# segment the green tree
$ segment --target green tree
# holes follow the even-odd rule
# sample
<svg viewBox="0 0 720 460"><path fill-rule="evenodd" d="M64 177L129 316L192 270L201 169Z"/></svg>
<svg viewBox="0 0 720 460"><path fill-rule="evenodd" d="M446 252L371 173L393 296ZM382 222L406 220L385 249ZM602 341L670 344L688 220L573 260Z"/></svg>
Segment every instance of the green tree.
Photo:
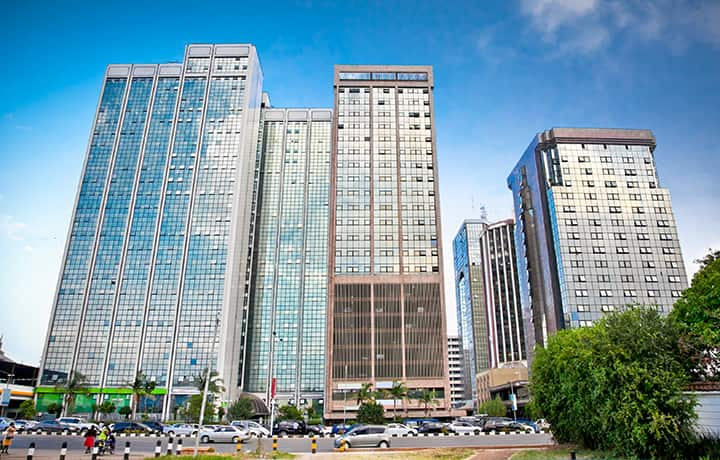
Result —
<svg viewBox="0 0 720 460"><path fill-rule="evenodd" d="M218 422L222 422L222 421L226 414L226 411L224 407L221 406L217 408L217 418Z"/></svg>
<svg viewBox="0 0 720 460"><path fill-rule="evenodd" d="M208 400L210 397L210 395L215 396L223 392L224 390L223 382L216 371L210 371L210 381L208 387ZM205 384L205 380L207 375L207 367L202 372L195 377L195 385L201 392L204 391Z"/></svg>
<svg viewBox="0 0 720 460"><path fill-rule="evenodd" d="M424 405L425 416L429 416L429 410L430 406L433 406L437 404L436 398L436 394L435 390L423 389L416 399Z"/></svg>
<svg viewBox="0 0 720 460"><path fill-rule="evenodd" d="M372 387L372 383L363 383L358 391L357 398L357 404L360 405L365 402L374 401L375 399L375 394Z"/></svg>
<svg viewBox="0 0 720 460"><path fill-rule="evenodd" d="M198 394L190 397L183 408L182 414L186 421L196 423L200 416L200 411L202 403L202 394ZM215 417L215 407L212 401L209 398L206 402L202 424L208 424L212 423Z"/></svg>
<svg viewBox="0 0 720 460"><path fill-rule="evenodd" d="M486 414L490 416L502 417L507 415L507 407L500 397L498 395L495 399L491 399L481 404L478 410L479 413Z"/></svg>
<svg viewBox="0 0 720 460"><path fill-rule="evenodd" d="M675 304L669 316L680 332L680 346L688 366L688 371L692 380L720 380L720 251L711 252L702 259L697 261L700 265L700 269L694 276L690 287L684 291L681 297Z"/></svg>
<svg viewBox="0 0 720 460"><path fill-rule="evenodd" d="M107 416L109 414L113 413L116 409L116 405L111 401L103 401L97 408L98 412L103 415Z"/></svg>
<svg viewBox="0 0 720 460"><path fill-rule="evenodd" d="M119 414L125 416L126 420L132 413L133 415L133 410L131 407L127 406L122 406L118 411Z"/></svg>
<svg viewBox="0 0 720 460"><path fill-rule="evenodd" d="M382 405L374 401L368 401L361 404L358 410L357 419L358 423L371 424L382 424L385 422L384 409Z"/></svg>
<svg viewBox="0 0 720 460"><path fill-rule="evenodd" d="M78 394L82 394L86 395L89 394L89 390L87 386L87 378L81 373L77 371L72 371L66 381L56 386L58 391L63 393L63 402L62 406L68 416L74 413L76 398Z"/></svg>
<svg viewBox="0 0 720 460"><path fill-rule="evenodd" d="M241 397L230 404L227 410L227 415L230 420L245 420L250 419L256 415L253 404L251 399L247 397Z"/></svg>
<svg viewBox="0 0 720 460"><path fill-rule="evenodd" d="M393 398L393 418L397 420L397 401L399 400L403 402L407 399L408 395L408 389L402 382L395 380L392 386L389 391L389 395Z"/></svg>
<svg viewBox="0 0 720 460"><path fill-rule="evenodd" d="M47 406L47 413L52 414L56 414L57 417L61 417L60 416L63 410L63 405L59 403L52 403Z"/></svg>
<svg viewBox="0 0 720 460"><path fill-rule="evenodd" d="M149 379L142 371L138 371L133 382L132 381L129 385L132 391L131 407L132 419L136 419L136 414L141 397L150 396L156 387L156 382Z"/></svg>
<svg viewBox="0 0 720 460"><path fill-rule="evenodd" d="M34 401L30 400L25 400L19 405L18 411L20 418L28 420L34 419L36 417L37 413L36 407Z"/></svg>
<svg viewBox="0 0 720 460"><path fill-rule="evenodd" d="M279 407L278 412L278 420L303 420L303 415L302 411L295 406L290 404L283 406Z"/></svg>
<svg viewBox="0 0 720 460"><path fill-rule="evenodd" d="M578 443L588 448L607 450L621 456L635 456L643 458L683 458L683 447L692 436L691 428L694 417L694 400L682 392L688 380L679 353L677 328L654 309L637 307L624 312L608 315L594 326L561 331L548 339L547 348L536 349L531 376L531 391L535 406L553 427L553 433L558 442Z"/></svg>

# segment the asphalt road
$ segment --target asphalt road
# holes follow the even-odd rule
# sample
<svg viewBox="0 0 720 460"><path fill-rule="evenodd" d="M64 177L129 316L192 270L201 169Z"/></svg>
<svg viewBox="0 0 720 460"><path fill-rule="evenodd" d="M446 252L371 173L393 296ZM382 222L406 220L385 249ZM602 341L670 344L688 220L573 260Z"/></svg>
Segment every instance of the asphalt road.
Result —
<svg viewBox="0 0 720 460"><path fill-rule="evenodd" d="M550 434L499 434L497 435L438 436L399 437L391 439L391 448L407 449L412 448L468 447L478 448L548 446L554 444ZM84 455L83 438L78 436L36 435L18 435L11 449L14 455L25 454L30 443L35 442L36 456L45 458L49 455L58 458L60 447L63 442L68 442L68 459L87 459L91 455ZM116 455L103 458L122 458L123 449L127 441L131 442L131 454L152 454L159 439L161 442L163 455L167 447L168 438L136 437L117 437ZM300 453L311 453L311 438L279 438L278 449L285 452ZM332 452L334 439L330 438L317 438L317 452ZM201 446L213 446L217 452L235 452L235 444L201 444ZM244 450L256 450L259 440L254 439L244 444ZM272 439L261 439L262 450L270 451L272 447ZM183 446L188 447L194 446L194 438L182 438Z"/></svg>

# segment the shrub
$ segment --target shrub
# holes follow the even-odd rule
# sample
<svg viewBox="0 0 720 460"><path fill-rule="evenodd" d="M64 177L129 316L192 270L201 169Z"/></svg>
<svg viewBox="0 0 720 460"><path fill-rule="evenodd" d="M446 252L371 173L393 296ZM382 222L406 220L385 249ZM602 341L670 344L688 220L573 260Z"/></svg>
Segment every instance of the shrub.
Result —
<svg viewBox="0 0 720 460"><path fill-rule="evenodd" d="M561 331L548 340L547 348L537 348L531 374L531 390L535 406L551 424L555 438L560 442L576 443L592 449L604 449L623 456L637 456L643 458L684 458L684 448L694 436L691 429L694 418L694 401L682 391L688 379L679 353L677 329L667 319L651 308L632 308L627 311L607 316L594 326Z"/></svg>
<svg viewBox="0 0 720 460"><path fill-rule="evenodd" d="M383 424L385 420L384 415L384 409L382 405L372 401L361 403L358 413L357 420L359 423L370 424Z"/></svg>

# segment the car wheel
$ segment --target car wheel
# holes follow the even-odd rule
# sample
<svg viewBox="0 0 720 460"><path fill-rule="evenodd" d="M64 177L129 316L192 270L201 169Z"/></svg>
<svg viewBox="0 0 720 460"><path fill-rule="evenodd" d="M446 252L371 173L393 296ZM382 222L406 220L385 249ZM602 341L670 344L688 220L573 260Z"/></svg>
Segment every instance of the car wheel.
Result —
<svg viewBox="0 0 720 460"><path fill-rule="evenodd" d="M287 432L285 431L281 431L277 434L280 436L287 436Z"/></svg>
<svg viewBox="0 0 720 460"><path fill-rule="evenodd" d="M169 431L166 433L170 436L174 436L175 434L175 432L173 431Z"/></svg>
<svg viewBox="0 0 720 460"><path fill-rule="evenodd" d="M389 448L389 444L385 441L381 441L378 446L380 448L384 449Z"/></svg>
<svg viewBox="0 0 720 460"><path fill-rule="evenodd" d="M199 433L197 431L193 431L191 434L191 436L195 436Z"/></svg>
<svg viewBox="0 0 720 460"><path fill-rule="evenodd" d="M204 443L209 443L209 437L206 435L205 435L201 437L201 442Z"/></svg>
<svg viewBox="0 0 720 460"><path fill-rule="evenodd" d="M231 441L233 442L231 443L237 444L238 441L238 437L236 436L234 436Z"/></svg>

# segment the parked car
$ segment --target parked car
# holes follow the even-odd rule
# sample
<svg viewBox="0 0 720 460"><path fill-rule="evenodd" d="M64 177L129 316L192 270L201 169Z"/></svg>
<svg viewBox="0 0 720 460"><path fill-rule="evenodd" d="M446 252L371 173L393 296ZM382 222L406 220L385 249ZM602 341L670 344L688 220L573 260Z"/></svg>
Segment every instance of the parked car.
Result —
<svg viewBox="0 0 720 460"><path fill-rule="evenodd" d="M231 424L232 426L236 426L247 431L250 436L257 436L255 437L264 436L270 436L270 431L266 428L255 421L247 420L241 420L239 421L232 421Z"/></svg>
<svg viewBox="0 0 720 460"><path fill-rule="evenodd" d="M65 431L74 433L78 431L77 427L73 427L57 421L58 420L47 420L37 423L33 429L33 431L52 432L58 433Z"/></svg>
<svg viewBox="0 0 720 460"><path fill-rule="evenodd" d="M0 430L5 430L10 424L10 423L14 422L14 420L6 417L0 417Z"/></svg>
<svg viewBox="0 0 720 460"><path fill-rule="evenodd" d="M193 436L197 434L199 427L197 424L187 424L177 423L179 424L168 425L163 428L163 432L171 436L176 435L186 435Z"/></svg>
<svg viewBox="0 0 720 460"><path fill-rule="evenodd" d="M164 425L161 423L156 421L152 421L148 420L149 421L145 421L139 422L149 427L154 431L157 433L163 433L164 431Z"/></svg>
<svg viewBox="0 0 720 460"><path fill-rule="evenodd" d="M388 433L392 436L418 436L418 430L399 423L391 423L387 425L388 427Z"/></svg>
<svg viewBox="0 0 720 460"><path fill-rule="evenodd" d="M88 423L85 419L78 417L62 417L55 419L59 422L66 425L71 426L77 429L76 431L83 433L91 428L98 430L98 426L94 423Z"/></svg>
<svg viewBox="0 0 720 460"><path fill-rule="evenodd" d="M497 426L493 431L500 432L519 432L517 431L528 433L535 433L534 429L530 426L519 422L511 421L511 422Z"/></svg>
<svg viewBox="0 0 720 460"><path fill-rule="evenodd" d="M515 420L518 422L527 425L533 428L533 429L535 433L539 433L540 431L540 427L534 422L530 420L526 419L519 419L521 418Z"/></svg>
<svg viewBox="0 0 720 460"><path fill-rule="evenodd" d="M292 435L303 435L307 434L307 427L304 421L300 420L283 420L275 423L273 429L273 433L279 436Z"/></svg>
<svg viewBox="0 0 720 460"><path fill-rule="evenodd" d="M341 435L346 433L352 429L355 425L343 424L336 424L334 425L333 425L330 433L334 435Z"/></svg>
<svg viewBox="0 0 720 460"><path fill-rule="evenodd" d="M217 426L213 428L203 428L200 433L200 442L204 443L215 442L229 442L236 443L241 440L244 441L251 438L247 431L232 425L226 425L224 426Z"/></svg>
<svg viewBox="0 0 720 460"><path fill-rule="evenodd" d="M409 418L404 420L404 424L409 427L419 429L419 427L423 425L424 423L431 422L439 423L439 420L434 418Z"/></svg>
<svg viewBox="0 0 720 460"><path fill-rule="evenodd" d="M467 433L475 434L479 434L482 430L481 428L469 422L459 421L454 421L447 427L450 432L462 434Z"/></svg>
<svg viewBox="0 0 720 460"><path fill-rule="evenodd" d="M152 434L156 432L153 429L143 423L135 422L117 422L109 426L112 433L121 433Z"/></svg>
<svg viewBox="0 0 720 460"><path fill-rule="evenodd" d="M352 429L346 434L335 439L335 448L339 447L344 440L348 448L359 447L373 447L386 448L390 447L391 437L388 431L388 427L383 425L361 425Z"/></svg>
<svg viewBox="0 0 720 460"><path fill-rule="evenodd" d="M443 423L437 422L426 422L421 425L418 429L418 433L423 434L445 433L448 432L448 428Z"/></svg>
<svg viewBox="0 0 720 460"><path fill-rule="evenodd" d="M536 424L540 430L546 431L550 430L550 424L544 419L543 418L536 420Z"/></svg>
<svg viewBox="0 0 720 460"><path fill-rule="evenodd" d="M19 432L29 431L33 429L34 429L35 424L36 426L38 422L33 420L25 420L21 419L19 420L15 420L15 424L16 428Z"/></svg>
<svg viewBox="0 0 720 460"><path fill-rule="evenodd" d="M483 432L489 432L498 431L504 426L512 422L513 420L509 418L505 417L488 417L485 422L483 426Z"/></svg>
<svg viewBox="0 0 720 460"><path fill-rule="evenodd" d="M325 427L320 424L316 424L318 425L307 425L307 434L309 435L324 436L326 431Z"/></svg>

